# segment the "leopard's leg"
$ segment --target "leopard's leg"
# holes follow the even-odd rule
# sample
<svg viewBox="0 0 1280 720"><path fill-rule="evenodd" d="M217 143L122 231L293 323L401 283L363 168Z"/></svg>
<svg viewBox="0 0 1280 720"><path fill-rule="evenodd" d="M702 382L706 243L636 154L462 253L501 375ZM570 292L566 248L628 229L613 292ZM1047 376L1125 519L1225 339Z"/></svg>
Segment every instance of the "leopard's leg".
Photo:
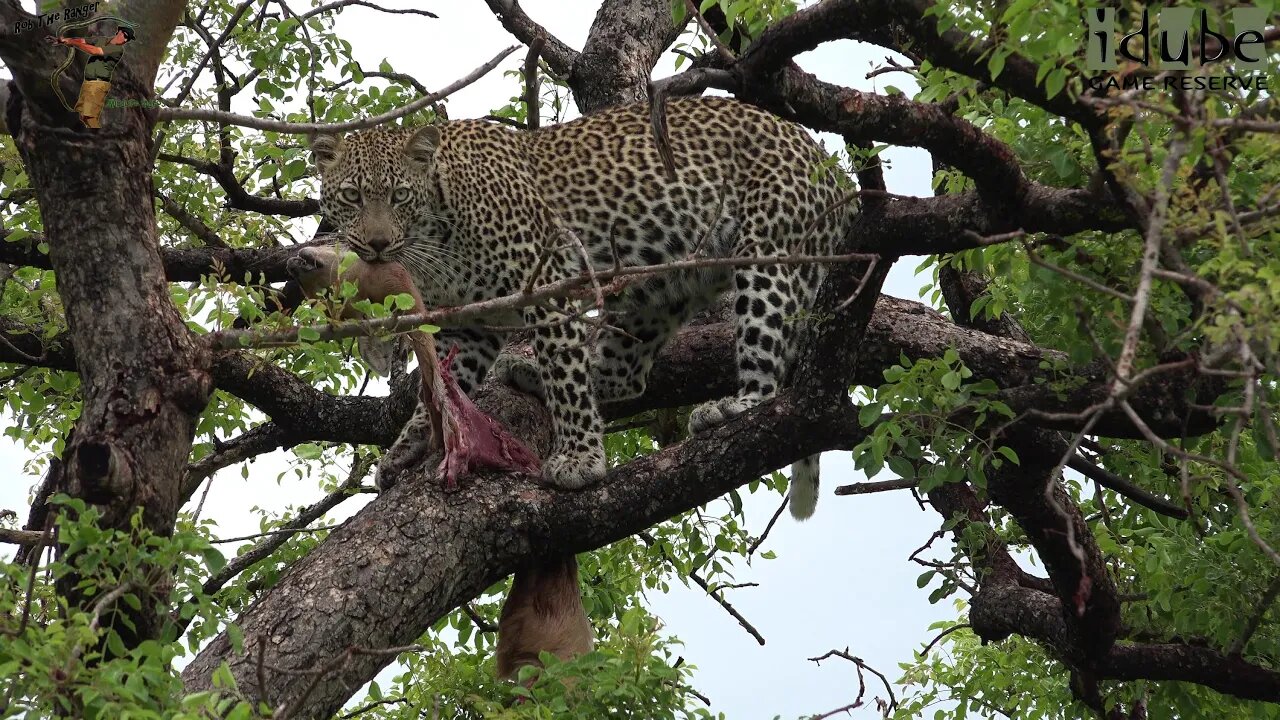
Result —
<svg viewBox="0 0 1280 720"><path fill-rule="evenodd" d="M480 385L502 345L503 337L499 333L473 328L443 330L436 335L437 352L441 361L455 344L459 350L452 364L451 370L461 390L469 395ZM375 485L381 490L388 489L393 478L398 477L403 470L418 462L431 451L430 442L432 431L430 415L420 399L414 413L406 424L395 442L384 454L375 472Z"/></svg>
<svg viewBox="0 0 1280 720"><path fill-rule="evenodd" d="M424 404L419 401L411 418L406 422L397 439L383 454L375 470L374 482L379 491L385 491L391 488L404 470L422 460L430 450L430 439L432 430L430 417Z"/></svg>
<svg viewBox="0 0 1280 720"><path fill-rule="evenodd" d="M732 275L725 269L708 268L694 271L684 271L651 278L626 290L620 300L613 303L609 320L616 330L606 329L600 345L593 376L598 401L620 401L642 396L647 386L647 378L657 354L681 326L701 310L713 303L721 291L729 285ZM714 220L692 245L691 258L714 258L731 256L739 234L739 221L729 212Z"/></svg>
<svg viewBox="0 0 1280 720"><path fill-rule="evenodd" d="M534 327L533 345L547 405L552 417L554 437L552 452L543 464L544 476L551 485L566 489L577 489L602 479L606 471L603 443L603 428L590 380L591 352L588 329L579 321L563 322L572 310L572 303L564 299L556 299L545 305L532 306L524 310L526 324Z"/></svg>
<svg viewBox="0 0 1280 720"><path fill-rule="evenodd" d="M439 359L443 361L454 346L458 346L458 353L452 364L452 372L462 391L470 396L480 385L493 365L504 342L504 337L501 333L475 328L443 329L436 334L435 342Z"/></svg>
<svg viewBox="0 0 1280 720"><path fill-rule="evenodd" d="M493 364L490 372L497 381L533 396L541 400L545 400L545 391L536 359L527 357L517 352L505 352L500 354Z"/></svg>
<svg viewBox="0 0 1280 720"><path fill-rule="evenodd" d="M735 325L735 352L738 370L738 390L735 396L703 404L690 413L690 432L697 433L715 426L767 400L775 395L785 375L788 350L792 340L793 317L798 307L796 277L786 266L766 265L738 269L735 274L736 297L734 303Z"/></svg>
<svg viewBox="0 0 1280 720"><path fill-rule="evenodd" d="M609 317L610 328L604 328L601 332L592 375L598 402L613 402L631 399L643 394L647 386L647 378L657 354L683 324L714 297L714 293L702 293L706 297L697 297L695 293L687 293L690 278L672 276L665 278L654 278L640 286L629 288Z"/></svg>

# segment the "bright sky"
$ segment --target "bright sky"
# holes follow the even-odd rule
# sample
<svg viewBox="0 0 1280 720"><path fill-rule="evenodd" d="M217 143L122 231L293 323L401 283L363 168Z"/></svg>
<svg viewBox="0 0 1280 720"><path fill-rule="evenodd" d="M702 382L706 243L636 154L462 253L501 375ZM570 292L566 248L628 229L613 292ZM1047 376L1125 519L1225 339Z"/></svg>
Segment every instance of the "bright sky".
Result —
<svg viewBox="0 0 1280 720"><path fill-rule="evenodd" d="M845 647L893 680L901 676L897 664L911 661L913 654L936 633L927 630L929 623L956 615L951 605L931 606L915 581L923 569L906 560L940 525L935 512L922 510L908 494L900 492L838 498L829 493L832 487L864 480L847 453L827 453L822 463L824 493L815 518L801 525L783 515L763 549L773 549L780 557L739 569L737 582L757 582L760 586L729 591L729 600L768 640L761 647L723 609L696 586L649 597L650 605L671 633L685 641L684 660L698 667L694 686L712 700L712 708L733 720L812 715L850 703L858 691L855 669L841 660L825 661L820 668L806 659ZM363 67L374 68L386 57L397 71L413 75L430 88L443 88L514 42L480 0L384 0L387 8L426 8L441 16L437 20L411 15L385 15L361 6L344 9L338 27ZM258 530L254 506L277 510L304 505L323 496L313 480L289 475L276 482L285 465L281 453L258 457L242 480L239 465L222 471L213 482L202 516L217 520L221 538L251 534ZM917 88L907 75L896 73L867 80L864 74L883 63L888 51L843 40L799 57L801 66L825 80L867 91L895 83L910 95ZM581 48L599 3L577 0L523 0L525 11L571 47ZM524 53L515 53L503 66L448 100L452 118L477 117L505 104L520 89L501 72L518 67ZM25 518L29 488L40 479L23 473L29 454L0 437L0 509L14 509ZM884 154L889 192L929 196L930 169L926 152L895 148ZM892 271L884 292L915 301L921 281L912 276L917 261L906 257ZM778 504L778 497L762 494L744 498L749 526L759 533ZM674 54L665 55L654 77L673 74ZM868 673L868 699L884 692ZM345 516L362 504L355 498L341 508ZM878 717L873 703L854 716Z"/></svg>

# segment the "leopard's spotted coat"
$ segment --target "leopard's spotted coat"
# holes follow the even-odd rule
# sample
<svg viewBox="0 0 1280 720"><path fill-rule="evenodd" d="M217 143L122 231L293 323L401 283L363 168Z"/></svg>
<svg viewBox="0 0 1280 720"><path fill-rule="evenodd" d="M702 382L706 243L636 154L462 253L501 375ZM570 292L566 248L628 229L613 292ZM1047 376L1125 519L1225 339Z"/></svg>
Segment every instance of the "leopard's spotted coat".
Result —
<svg viewBox="0 0 1280 720"><path fill-rule="evenodd" d="M597 271L623 265L649 265L703 255L826 254L854 211L842 203L836 177L818 169L826 157L803 129L749 105L722 98L688 98L668 103L668 123L677 179L666 179L650 130L646 105L620 107L530 133L483 121L456 121L417 130L370 130L344 137L320 136L312 144L322 181L321 206L346 243L365 261L397 259L411 269L427 305L457 305L512 293L528 286L536 269L538 284L582 274L584 247ZM563 319L578 310L570 300L527 307L517 319L534 327L536 366L505 357L498 369L503 379L543 395L553 416L556 448L545 464L546 479L563 488L578 488L602 478L606 471L598 403L642 394L655 354L682 323L728 288L736 288L738 391L734 397L703 404L689 418L694 433L763 402L778 390L796 345L794 316L810 302L825 270L819 265L774 265L670 273L637 283L607 303L609 323L623 332L605 330L591 343L592 325ZM463 390L475 388L493 365L504 340L499 332L467 329L442 333L439 348L461 347L455 367ZM422 438L420 412L390 454L391 461L414 453L413 438ZM811 513L814 498L793 496L793 513ZM497 317L490 324L510 325L512 319Z"/></svg>

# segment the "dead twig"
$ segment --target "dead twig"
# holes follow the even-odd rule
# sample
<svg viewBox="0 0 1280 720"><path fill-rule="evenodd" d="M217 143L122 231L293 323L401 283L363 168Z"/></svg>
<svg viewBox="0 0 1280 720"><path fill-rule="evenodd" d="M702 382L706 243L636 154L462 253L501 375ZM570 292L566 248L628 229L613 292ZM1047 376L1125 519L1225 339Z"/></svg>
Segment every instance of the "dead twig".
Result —
<svg viewBox="0 0 1280 720"><path fill-rule="evenodd" d="M731 64L736 61L736 57L732 50L723 44L718 35L702 14L693 0L685 0L685 5L687 10L696 21L702 31L708 38L722 58Z"/></svg>
<svg viewBox="0 0 1280 720"><path fill-rule="evenodd" d="M751 623L725 599L719 594L711 589L705 579L695 570L691 570L688 576L714 600L719 604L762 646L766 644L765 639ZM652 535L647 532L643 532L638 535L646 545L651 547L655 545L656 541ZM666 557L665 550L663 556Z"/></svg>
<svg viewBox="0 0 1280 720"><path fill-rule="evenodd" d="M846 706L850 708L859 706L865 690L865 683L862 676L862 670L866 670L877 676L884 686L890 698L889 708L890 712L897 707L896 697L887 678L880 672L868 665L860 658L850 655L847 647L844 651L832 650L821 656L808 659L816 664L820 665L821 661L834 656L852 662L858 670L860 690L854 705ZM845 711L843 707L833 712ZM818 717L829 717L831 713Z"/></svg>
<svg viewBox="0 0 1280 720"><path fill-rule="evenodd" d="M789 502L789 497L785 497L768 522L763 532L749 547L747 553L748 559L758 549L768 536Z"/></svg>
<svg viewBox="0 0 1280 720"><path fill-rule="evenodd" d="M531 292L522 292L453 308L448 308L378 319L310 326L306 329L316 331L319 341L417 330L422 324L441 324L457 326L464 319L536 304L550 298L570 296L591 282L590 275L582 275L547 284ZM879 257L866 252L827 256L797 255L762 257L696 258L657 265L628 267L594 273L598 282L605 280L614 281L601 288L607 294L615 294L626 286L620 279L675 271L713 267L738 267L775 264L784 265L869 261ZM206 338L213 350L225 350L243 347L259 347L298 344L301 327L278 331L225 330L209 334Z"/></svg>
<svg viewBox="0 0 1280 720"><path fill-rule="evenodd" d="M837 487L834 492L835 495L849 495L868 494L915 488L919 483L919 479L895 479L895 480L855 483Z"/></svg>
<svg viewBox="0 0 1280 720"><path fill-rule="evenodd" d="M259 118L222 111L196 108L162 108L157 112L160 121L193 120L219 123L275 132L300 134L353 131L372 127L393 121L429 106L472 84L490 71L519 47L511 46L461 79L438 92L425 96L394 110L366 118L340 123L295 123L265 118Z"/></svg>

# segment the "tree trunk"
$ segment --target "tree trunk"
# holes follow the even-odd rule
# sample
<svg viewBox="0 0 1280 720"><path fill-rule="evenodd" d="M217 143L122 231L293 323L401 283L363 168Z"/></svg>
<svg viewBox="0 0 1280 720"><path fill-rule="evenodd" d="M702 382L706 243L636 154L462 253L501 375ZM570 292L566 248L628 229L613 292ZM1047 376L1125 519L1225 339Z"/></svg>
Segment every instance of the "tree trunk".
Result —
<svg viewBox="0 0 1280 720"><path fill-rule="evenodd" d="M28 104L20 91L11 91L6 115L8 128L23 159L38 201L51 261L74 347L83 403L81 414L65 444L55 487L100 512L99 526L129 532L132 516L141 509L143 529L164 536L170 535L181 502L180 483L186 469L197 414L204 408L211 390L208 353L194 340L171 301L160 253L152 199L151 118L142 109L110 110L101 129L87 129L58 103ZM115 72L111 95L150 99L156 62L171 33L179 5L150 3L143 24L152 36ZM129 623L112 623L128 647L159 636L162 623L156 602L167 599L163 580L149 592L139 589L142 606L135 611L124 605L104 610L126 614ZM77 586L77 575L61 578L57 587L73 606L86 609L111 588L97 588L94 594ZM31 87L41 69L10 65L19 86ZM7 64L11 47L0 46Z"/></svg>

